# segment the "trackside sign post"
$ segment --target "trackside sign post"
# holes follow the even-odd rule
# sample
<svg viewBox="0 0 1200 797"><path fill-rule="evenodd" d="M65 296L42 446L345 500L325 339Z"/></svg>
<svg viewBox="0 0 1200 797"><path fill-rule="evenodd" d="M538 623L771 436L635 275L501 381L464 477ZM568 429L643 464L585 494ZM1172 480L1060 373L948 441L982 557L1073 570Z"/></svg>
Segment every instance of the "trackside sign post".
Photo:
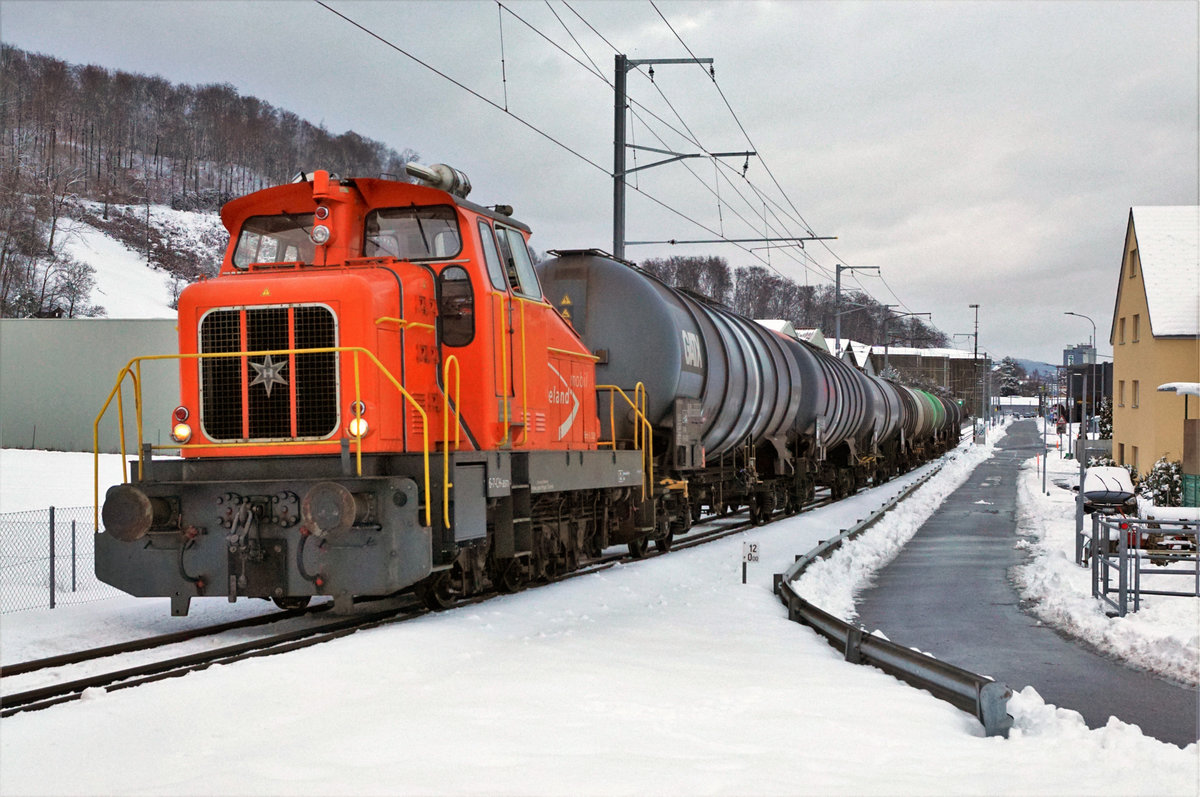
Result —
<svg viewBox="0 0 1200 797"><path fill-rule="evenodd" d="M742 583L747 584L747 569L748 563L755 563L759 562L759 556L758 543L754 542L743 542L743 549L742 574Z"/></svg>

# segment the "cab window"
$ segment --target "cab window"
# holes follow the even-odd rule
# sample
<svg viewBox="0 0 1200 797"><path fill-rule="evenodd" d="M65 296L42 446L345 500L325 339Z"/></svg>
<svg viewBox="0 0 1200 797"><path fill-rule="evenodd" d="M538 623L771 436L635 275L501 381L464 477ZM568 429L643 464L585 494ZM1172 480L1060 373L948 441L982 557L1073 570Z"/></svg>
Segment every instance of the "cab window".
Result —
<svg viewBox="0 0 1200 797"><path fill-rule="evenodd" d="M371 211L367 214L363 254L368 257L390 256L403 260L423 260L453 258L460 253L462 247L456 210L448 206L413 206L405 208L388 208Z"/></svg>
<svg viewBox="0 0 1200 797"><path fill-rule="evenodd" d="M480 241L483 249L486 265L492 284L497 290L504 291L509 287L507 282L491 227L487 222L480 220L478 224Z"/></svg>
<svg viewBox="0 0 1200 797"><path fill-rule="evenodd" d="M233 257L234 266L243 270L253 263L312 262L315 248L309 236L314 222L313 213L250 217L243 223Z"/></svg>
<svg viewBox="0 0 1200 797"><path fill-rule="evenodd" d="M470 343L474 336L474 301L472 287L468 272L460 266L454 265L445 268L438 277L438 309L442 327L442 343L448 346L464 346Z"/></svg>
<svg viewBox="0 0 1200 797"><path fill-rule="evenodd" d="M497 225L496 233L500 254L510 283L515 291L527 297L538 299L542 298L540 287L524 237L516 230Z"/></svg>

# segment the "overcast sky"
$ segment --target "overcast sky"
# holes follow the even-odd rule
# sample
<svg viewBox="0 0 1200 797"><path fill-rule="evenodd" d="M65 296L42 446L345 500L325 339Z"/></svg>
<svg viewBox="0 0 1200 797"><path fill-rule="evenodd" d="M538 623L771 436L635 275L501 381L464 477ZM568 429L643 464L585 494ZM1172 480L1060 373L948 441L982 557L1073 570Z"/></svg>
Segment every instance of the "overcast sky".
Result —
<svg viewBox="0 0 1200 797"><path fill-rule="evenodd" d="M1198 76L1200 25L1197 0L1177 2L655 2L671 28L648 0L628 1L493 2L327 2L332 8L510 112L511 116L470 94L314 2L64 2L0 0L0 39L24 49L193 84L226 83L339 133L348 129L467 172L476 202L513 204L540 249L612 246L613 47L633 58L714 58L717 86L698 65L659 65L652 85L644 73L630 73L631 143L685 152L759 151L742 179L743 157L725 159L728 169L700 157L631 175L643 193L629 191L628 241L808 235L838 237L797 250L748 250L762 245L629 246L628 257L720 253L734 266L767 264L800 283L832 282L835 263L881 266L883 280L864 270L856 278L875 299L925 313L947 334L972 332L972 303L979 303L979 346L996 357L1010 355L1060 362L1063 346L1089 339L1092 327L1066 310L1091 316L1106 354L1129 206L1191 204L1200 202ZM519 117L578 154L552 143L514 117ZM659 157L642 152L637 166Z"/></svg>

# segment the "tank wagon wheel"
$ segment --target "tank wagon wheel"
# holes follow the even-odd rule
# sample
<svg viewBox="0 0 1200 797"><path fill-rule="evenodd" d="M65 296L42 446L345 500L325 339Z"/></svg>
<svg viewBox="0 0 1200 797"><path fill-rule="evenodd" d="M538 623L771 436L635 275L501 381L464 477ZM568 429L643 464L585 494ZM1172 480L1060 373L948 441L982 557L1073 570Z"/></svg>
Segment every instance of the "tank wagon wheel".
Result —
<svg viewBox="0 0 1200 797"><path fill-rule="evenodd" d="M516 558L505 560L495 565L492 581L496 589L502 593L514 593L520 590L523 582L521 565Z"/></svg>
<svg viewBox="0 0 1200 797"><path fill-rule="evenodd" d="M286 596L284 597L273 597L272 600L277 607L286 611L297 611L307 608L311 601L311 596Z"/></svg>
<svg viewBox="0 0 1200 797"><path fill-rule="evenodd" d="M635 559L640 559L645 557L648 551L648 541L646 537L639 537L627 543L630 556Z"/></svg>
<svg viewBox="0 0 1200 797"><path fill-rule="evenodd" d="M431 611L442 611L452 607L456 601L451 591L449 571L442 571L431 575L414 586L414 592Z"/></svg>

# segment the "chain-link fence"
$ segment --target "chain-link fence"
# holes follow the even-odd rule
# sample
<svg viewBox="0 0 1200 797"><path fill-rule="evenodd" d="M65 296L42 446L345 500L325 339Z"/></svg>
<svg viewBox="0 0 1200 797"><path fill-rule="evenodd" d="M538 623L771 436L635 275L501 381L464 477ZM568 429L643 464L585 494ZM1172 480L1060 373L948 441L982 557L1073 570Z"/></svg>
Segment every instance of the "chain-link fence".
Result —
<svg viewBox="0 0 1200 797"><path fill-rule="evenodd" d="M118 590L97 580L94 573L94 508L86 506L0 514L0 613L4 613L100 600L124 594Z"/></svg>

